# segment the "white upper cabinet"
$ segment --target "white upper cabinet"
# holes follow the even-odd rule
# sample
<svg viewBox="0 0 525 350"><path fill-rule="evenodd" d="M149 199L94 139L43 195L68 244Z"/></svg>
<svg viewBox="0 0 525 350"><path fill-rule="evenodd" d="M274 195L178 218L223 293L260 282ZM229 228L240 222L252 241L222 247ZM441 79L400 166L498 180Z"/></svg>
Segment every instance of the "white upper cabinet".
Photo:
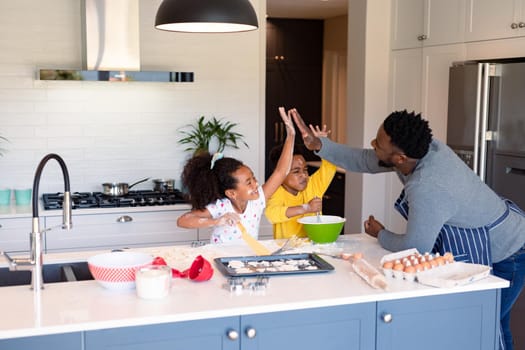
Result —
<svg viewBox="0 0 525 350"><path fill-rule="evenodd" d="M525 0L468 0L466 41L474 41L487 40L525 36Z"/></svg>
<svg viewBox="0 0 525 350"><path fill-rule="evenodd" d="M391 41L393 50L445 44L464 42L466 10L466 0L392 0L392 36Z"/></svg>

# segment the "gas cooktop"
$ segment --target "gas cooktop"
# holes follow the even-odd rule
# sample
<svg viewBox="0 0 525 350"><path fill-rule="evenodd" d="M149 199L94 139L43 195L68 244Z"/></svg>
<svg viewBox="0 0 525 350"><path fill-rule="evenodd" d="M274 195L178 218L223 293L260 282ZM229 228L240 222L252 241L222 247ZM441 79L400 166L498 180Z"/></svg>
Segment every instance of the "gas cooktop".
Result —
<svg viewBox="0 0 525 350"><path fill-rule="evenodd" d="M148 190L129 191L127 195L123 196L110 196L106 195L101 192L75 192L71 194L72 200L72 209L95 208L136 207L147 206L169 205L187 203L181 191L175 189L174 191L166 192L160 192ZM45 210L62 209L63 197L63 193L46 193L42 195Z"/></svg>

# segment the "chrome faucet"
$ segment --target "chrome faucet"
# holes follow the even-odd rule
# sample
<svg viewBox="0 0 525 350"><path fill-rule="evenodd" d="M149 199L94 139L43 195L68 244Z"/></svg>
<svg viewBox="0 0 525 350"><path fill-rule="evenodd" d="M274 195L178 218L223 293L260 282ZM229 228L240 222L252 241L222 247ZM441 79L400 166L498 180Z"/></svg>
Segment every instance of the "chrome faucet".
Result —
<svg viewBox="0 0 525 350"><path fill-rule="evenodd" d="M51 229L40 229L40 221L38 213L38 201L39 185L42 171L47 162L51 159L55 159L60 165L63 175L64 181L63 214L63 221L61 228L70 230L72 227L72 206L70 190L69 174L64 160L56 154L47 154L40 162L36 170L33 183L32 196L32 230L30 234L30 258L12 258L7 252L2 252L9 262L9 268L11 271L22 270L28 270L32 271L31 289L36 290L44 289L42 268L43 266L43 253L42 240L44 233Z"/></svg>

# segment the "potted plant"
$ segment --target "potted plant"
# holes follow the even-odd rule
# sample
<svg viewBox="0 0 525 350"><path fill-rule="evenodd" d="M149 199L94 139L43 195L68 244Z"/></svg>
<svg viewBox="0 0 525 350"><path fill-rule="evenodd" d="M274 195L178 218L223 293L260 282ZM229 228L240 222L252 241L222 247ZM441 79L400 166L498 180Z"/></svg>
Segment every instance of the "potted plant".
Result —
<svg viewBox="0 0 525 350"><path fill-rule="evenodd" d="M191 151L194 155L200 152L223 152L225 148L230 147L236 149L242 144L248 148L248 144L244 140L244 136L241 134L233 130L238 124L213 117L211 120L206 120L205 116L202 116L198 119L196 124L191 124L187 125L180 130L180 134L183 136L178 142L179 144L186 145L185 151ZM216 142L216 149L211 149L212 144Z"/></svg>

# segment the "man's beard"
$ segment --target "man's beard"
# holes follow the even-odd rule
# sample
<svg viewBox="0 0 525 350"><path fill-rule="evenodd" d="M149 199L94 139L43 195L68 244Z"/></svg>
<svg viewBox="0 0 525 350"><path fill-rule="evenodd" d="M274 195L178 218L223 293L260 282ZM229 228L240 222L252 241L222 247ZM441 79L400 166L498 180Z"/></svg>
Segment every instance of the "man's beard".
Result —
<svg viewBox="0 0 525 350"><path fill-rule="evenodd" d="M388 163L384 161L380 160L379 159L378 164L379 166L387 168L393 168L394 166L394 164L392 163Z"/></svg>

